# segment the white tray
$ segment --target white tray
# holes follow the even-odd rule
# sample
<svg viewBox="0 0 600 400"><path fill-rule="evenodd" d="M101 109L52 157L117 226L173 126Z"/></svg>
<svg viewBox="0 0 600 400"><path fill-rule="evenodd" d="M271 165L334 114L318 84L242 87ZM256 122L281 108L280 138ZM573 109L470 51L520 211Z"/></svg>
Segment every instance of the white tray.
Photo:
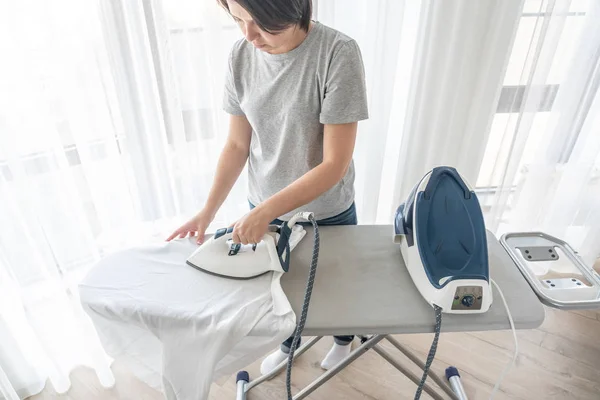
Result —
<svg viewBox="0 0 600 400"><path fill-rule="evenodd" d="M575 251L564 241L541 232L521 232L504 234L500 241L541 301L548 306L560 309L591 309L600 308L600 277L591 266L587 266Z"/></svg>

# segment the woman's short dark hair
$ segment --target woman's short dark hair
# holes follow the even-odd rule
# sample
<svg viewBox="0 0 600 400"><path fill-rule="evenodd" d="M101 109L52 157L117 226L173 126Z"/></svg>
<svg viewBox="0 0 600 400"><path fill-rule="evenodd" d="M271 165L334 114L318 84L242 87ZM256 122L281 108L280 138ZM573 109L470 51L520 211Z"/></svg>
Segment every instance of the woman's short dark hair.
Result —
<svg viewBox="0 0 600 400"><path fill-rule="evenodd" d="M312 15L312 0L233 0L246 10L253 18L257 25L263 30L270 33L276 33L292 25L299 25L300 28L308 32ZM229 11L227 0L217 0L227 11Z"/></svg>

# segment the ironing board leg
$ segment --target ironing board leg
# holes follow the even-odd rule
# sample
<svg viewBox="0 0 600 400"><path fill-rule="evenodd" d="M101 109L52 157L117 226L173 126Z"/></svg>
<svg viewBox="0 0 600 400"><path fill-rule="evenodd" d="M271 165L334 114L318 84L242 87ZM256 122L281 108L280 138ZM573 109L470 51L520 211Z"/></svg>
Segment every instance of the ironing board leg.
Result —
<svg viewBox="0 0 600 400"><path fill-rule="evenodd" d="M247 392L254 387L267 380L271 379L285 369L287 365L287 359L281 363L272 371L268 374L261 376L255 380L253 380L245 386L245 392ZM301 355L319 341L322 337L318 336L312 338L302 345L298 349L294 354L294 361Z"/></svg>
<svg viewBox="0 0 600 400"><path fill-rule="evenodd" d="M237 383L236 400L246 400L247 398L246 394L247 392L246 387L249 386L247 382L238 381Z"/></svg>
<svg viewBox="0 0 600 400"><path fill-rule="evenodd" d="M349 355L333 367L328 370L318 378L304 388L293 397L293 400L300 400L306 397L351 363L373 347L386 336L381 335L375 335L367 340L358 347L353 350Z"/></svg>
<svg viewBox="0 0 600 400"><path fill-rule="evenodd" d="M425 364L409 350L391 336L386 336L386 340L389 342L400 351L408 358L417 365L423 370L425 366ZM449 385L445 382L448 382L440 377L440 376L430 369L428 375L430 377L435 381L440 388L454 400L458 400L458 397ZM417 380L416 384L420 383Z"/></svg>
<svg viewBox="0 0 600 400"><path fill-rule="evenodd" d="M373 350L377 353L397 369L417 385L420 383L420 377L419 377L396 361L391 355L379 346L374 346ZM428 384L424 384L423 390L429 394L433 399L438 400L444 400L444 398L433 390Z"/></svg>
<svg viewBox="0 0 600 400"><path fill-rule="evenodd" d="M419 384L420 378L398 362L386 351L377 344L384 339L387 340L423 370L424 364L417 357L393 338L386 335L374 335L369 337L365 336L361 336L362 344L356 348L345 358L333 367L325 372L295 395L292 400L300 400L305 398L355 360L371 349L372 349L417 385ZM272 378L286 368L287 360L279 365L270 373L250 382L238 382L237 400L246 400L246 393L254 387L267 380ZM430 370L429 375L448 395L451 400L463 400L436 374ZM320 337L314 337L301 346L294 355L294 360L306 351L322 338ZM444 400L444 397L439 394L429 385L425 384L424 389L434 400Z"/></svg>

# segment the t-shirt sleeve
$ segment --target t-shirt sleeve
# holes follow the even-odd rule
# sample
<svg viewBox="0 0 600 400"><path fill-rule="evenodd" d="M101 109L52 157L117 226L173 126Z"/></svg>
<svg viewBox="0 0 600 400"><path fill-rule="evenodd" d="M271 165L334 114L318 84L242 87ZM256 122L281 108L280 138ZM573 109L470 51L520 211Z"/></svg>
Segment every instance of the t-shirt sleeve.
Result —
<svg viewBox="0 0 600 400"><path fill-rule="evenodd" d="M228 59L227 70L225 77L224 93L223 98L223 110L230 114L235 115L245 115L241 108L239 100L238 93L236 89L235 78L233 66L233 49L230 54Z"/></svg>
<svg viewBox="0 0 600 400"><path fill-rule="evenodd" d="M333 57L326 77L324 95L321 109L320 120L321 124L340 124L360 121L368 118L368 105L363 61L359 47L355 40L350 40L342 45Z"/></svg>

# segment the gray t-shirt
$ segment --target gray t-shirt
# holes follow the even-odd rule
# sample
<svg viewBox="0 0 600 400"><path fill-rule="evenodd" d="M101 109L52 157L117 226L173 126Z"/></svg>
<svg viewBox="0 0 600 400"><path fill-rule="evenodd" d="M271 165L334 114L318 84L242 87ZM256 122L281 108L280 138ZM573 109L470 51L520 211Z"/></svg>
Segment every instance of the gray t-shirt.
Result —
<svg viewBox="0 0 600 400"><path fill-rule="evenodd" d="M300 45L285 54L270 54L259 50L245 40L238 41L231 51L225 87L223 110L234 115L245 115L252 127L252 133L248 167L249 189L248 200L256 206L286 187L322 162L324 124L337 124L355 122L368 118L367 97L364 70L360 49L354 40L343 34L315 21L313 27ZM354 200L354 187L355 171L353 161L344 178L332 188L310 203L279 218L285 221L300 210L314 212L316 220L331 217L348 209Z"/></svg>

